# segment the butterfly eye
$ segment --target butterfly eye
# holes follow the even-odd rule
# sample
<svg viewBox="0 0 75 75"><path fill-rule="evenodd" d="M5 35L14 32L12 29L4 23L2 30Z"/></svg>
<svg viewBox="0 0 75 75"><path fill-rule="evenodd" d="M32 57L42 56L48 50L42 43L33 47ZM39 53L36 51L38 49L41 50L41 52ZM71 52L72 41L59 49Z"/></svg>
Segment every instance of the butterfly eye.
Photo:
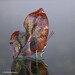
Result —
<svg viewBox="0 0 75 75"><path fill-rule="evenodd" d="M37 39L34 37L33 36L30 40L30 48L35 48L36 46Z"/></svg>
<svg viewBox="0 0 75 75"><path fill-rule="evenodd" d="M35 41L32 41L31 44L31 46L35 46Z"/></svg>
<svg viewBox="0 0 75 75"><path fill-rule="evenodd" d="M36 22L34 25L34 29L37 25L37 24Z"/></svg>

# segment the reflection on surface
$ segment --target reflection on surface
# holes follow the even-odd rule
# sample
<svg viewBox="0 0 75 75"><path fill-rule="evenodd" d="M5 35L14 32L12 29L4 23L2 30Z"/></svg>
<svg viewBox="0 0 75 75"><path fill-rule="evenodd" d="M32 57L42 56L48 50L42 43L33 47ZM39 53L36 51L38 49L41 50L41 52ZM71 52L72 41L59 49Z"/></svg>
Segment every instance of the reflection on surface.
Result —
<svg viewBox="0 0 75 75"><path fill-rule="evenodd" d="M12 75L49 75L47 67L43 61L38 60L38 62L34 60L36 59L31 58L27 58L25 59L14 59L14 61L12 63L11 69ZM12 73L14 72L19 72L17 73Z"/></svg>

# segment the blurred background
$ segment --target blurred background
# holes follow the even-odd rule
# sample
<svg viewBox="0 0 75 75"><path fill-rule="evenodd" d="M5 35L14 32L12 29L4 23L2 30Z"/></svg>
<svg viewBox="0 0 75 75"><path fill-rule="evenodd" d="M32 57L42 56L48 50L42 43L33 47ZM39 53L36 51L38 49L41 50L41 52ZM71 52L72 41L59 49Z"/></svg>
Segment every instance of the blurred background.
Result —
<svg viewBox="0 0 75 75"><path fill-rule="evenodd" d="M38 10L39 8L43 8L45 11L48 17L49 21L49 35L52 30L54 31L54 34L48 42L48 45L43 56L45 60L45 62L48 66L48 70L49 74L56 75L75 75L75 0L9 0L11 1L7 0L0 0L0 74L3 71L10 71L11 69L11 65L13 60L11 52L9 48L9 41L10 37L13 32L18 30L22 31L26 31L25 30L23 26L24 21L27 15L32 12Z"/></svg>

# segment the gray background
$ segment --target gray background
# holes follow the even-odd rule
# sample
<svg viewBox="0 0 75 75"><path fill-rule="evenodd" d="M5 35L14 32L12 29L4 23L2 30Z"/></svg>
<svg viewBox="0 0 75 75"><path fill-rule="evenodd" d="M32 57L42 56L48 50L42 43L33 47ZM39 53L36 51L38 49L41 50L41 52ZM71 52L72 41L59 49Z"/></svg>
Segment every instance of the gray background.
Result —
<svg viewBox="0 0 75 75"><path fill-rule="evenodd" d="M54 31L54 34L48 42L48 45L46 49L45 50L44 59L45 57L45 63L49 64L48 65L48 69L49 73L53 72L53 75L75 75L75 0L21 0L23 1L19 0L13 0L7 1L9 0L5 1L3 0L1 1L0 2L0 71L5 71L5 70L9 71L10 69L11 64L13 60L12 57L9 47L9 41L10 37L13 32L18 30L22 31L26 31L25 30L23 26L24 20L28 14L40 8L43 8L45 11L48 17L49 21L49 32Z"/></svg>

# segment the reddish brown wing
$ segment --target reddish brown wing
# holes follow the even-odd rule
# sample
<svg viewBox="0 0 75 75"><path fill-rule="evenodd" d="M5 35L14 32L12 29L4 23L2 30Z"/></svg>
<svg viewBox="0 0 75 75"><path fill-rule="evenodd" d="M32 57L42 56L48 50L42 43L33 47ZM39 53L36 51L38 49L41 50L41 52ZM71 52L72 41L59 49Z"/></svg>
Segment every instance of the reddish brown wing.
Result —
<svg viewBox="0 0 75 75"><path fill-rule="evenodd" d="M49 24L48 19L43 9L41 7L40 9L34 12L29 14L26 18L24 22L24 26L26 30L30 35L31 36L30 43L30 47L33 52L35 52L37 49L38 52L43 49L46 44L47 39L49 30Z"/></svg>

